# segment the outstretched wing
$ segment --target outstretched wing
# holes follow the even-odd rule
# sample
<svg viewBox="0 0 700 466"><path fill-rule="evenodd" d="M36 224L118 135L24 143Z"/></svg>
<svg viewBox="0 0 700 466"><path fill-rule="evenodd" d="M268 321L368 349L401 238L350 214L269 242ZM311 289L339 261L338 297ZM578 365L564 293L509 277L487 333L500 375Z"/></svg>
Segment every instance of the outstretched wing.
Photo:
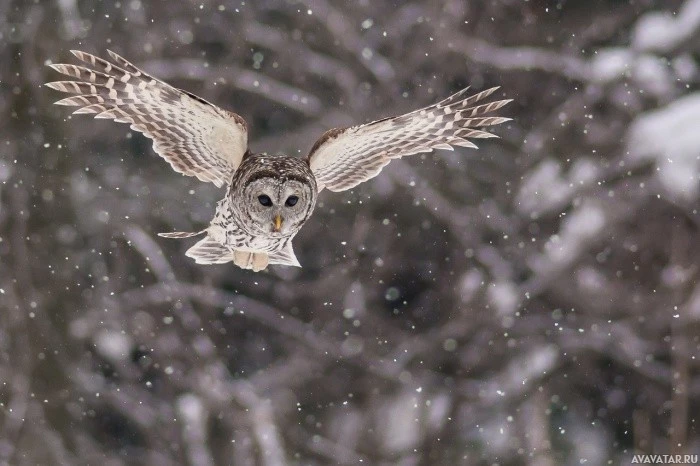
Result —
<svg viewBox="0 0 700 466"><path fill-rule="evenodd" d="M45 85L59 91L78 95L60 100L55 104L80 107L74 114L95 114L95 118L113 119L118 122L129 123L133 129L152 139L154 150L172 165L175 171L221 186L227 183L240 163L247 149L247 126L243 118L236 114L222 109L190 93L175 88L145 73L112 51L108 51L114 63L84 52L73 50L73 54L80 60L89 64L92 68L67 64L49 65L57 71L80 80L51 82Z"/></svg>
<svg viewBox="0 0 700 466"><path fill-rule="evenodd" d="M436 104L400 116L383 119L363 125L340 129L330 129L315 143L308 156L310 167L316 178L320 190L325 187L332 191L341 191L349 189L378 175L382 168L393 159L417 153L429 152L436 148L453 150L453 146L476 147L468 138L488 138L497 136L477 128L499 124L512 119L495 116L482 116L501 108L513 99L473 105L496 91L499 87L495 87L465 98L468 88L461 91Z"/></svg>

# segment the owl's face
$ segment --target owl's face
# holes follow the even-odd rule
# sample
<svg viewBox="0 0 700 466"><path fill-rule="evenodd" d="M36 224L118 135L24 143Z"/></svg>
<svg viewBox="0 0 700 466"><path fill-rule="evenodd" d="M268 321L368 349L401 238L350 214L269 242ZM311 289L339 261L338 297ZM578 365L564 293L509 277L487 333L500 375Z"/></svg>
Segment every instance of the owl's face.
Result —
<svg viewBox="0 0 700 466"><path fill-rule="evenodd" d="M243 187L242 196L247 209L249 228L258 234L274 237L284 237L296 234L304 223L309 217L314 207L316 193L313 184L302 179L292 178L283 175L273 174L269 176L252 177ZM241 198L235 201L240 202Z"/></svg>

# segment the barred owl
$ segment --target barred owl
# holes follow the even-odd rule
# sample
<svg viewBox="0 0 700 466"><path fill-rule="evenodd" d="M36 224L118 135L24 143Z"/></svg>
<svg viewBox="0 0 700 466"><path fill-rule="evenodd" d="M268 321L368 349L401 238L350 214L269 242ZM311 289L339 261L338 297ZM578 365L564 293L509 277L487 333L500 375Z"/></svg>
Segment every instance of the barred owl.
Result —
<svg viewBox="0 0 700 466"><path fill-rule="evenodd" d="M132 129L152 139L154 150L178 172L221 187L227 185L226 195L217 205L215 216L208 227L198 232L160 233L165 238L182 238L206 235L185 253L199 264L217 264L231 262L240 267L260 272L270 264L300 266L292 247L292 240L313 212L318 193L325 188L331 191L347 190L374 177L393 159L437 149L451 149L455 146L477 148L468 138L497 137L481 128L506 122L509 118L485 115L506 105L511 99L479 103L496 91L496 87L469 96L466 88L433 105L401 115L347 128L329 130L319 138L305 158L277 155L255 154L248 150L246 121L238 114L224 110L193 94L173 87L149 75L112 51L108 51L112 62L81 51L71 52L90 67L62 64L50 65L54 70L79 80L50 82L45 85L55 90L76 95L59 100L56 104L79 107L74 114L93 114L98 118L130 124Z"/></svg>

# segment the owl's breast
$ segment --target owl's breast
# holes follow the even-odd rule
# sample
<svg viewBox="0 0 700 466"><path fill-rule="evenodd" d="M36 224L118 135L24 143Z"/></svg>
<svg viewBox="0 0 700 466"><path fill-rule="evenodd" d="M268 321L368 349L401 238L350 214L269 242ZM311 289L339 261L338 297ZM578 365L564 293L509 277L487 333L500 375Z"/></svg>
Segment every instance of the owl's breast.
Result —
<svg viewBox="0 0 700 466"><path fill-rule="evenodd" d="M232 250L251 252L272 252L279 251L287 242L291 240L291 237L275 237L268 235L263 235L250 231L249 225L247 225L241 215L237 215L228 200L226 198L217 205L217 212L212 222L209 230L211 235L214 239Z"/></svg>
<svg viewBox="0 0 700 466"><path fill-rule="evenodd" d="M291 238L287 237L275 237L256 235L252 235L234 226L229 225L225 232L224 243L229 249L248 252L262 252L269 253L281 250Z"/></svg>

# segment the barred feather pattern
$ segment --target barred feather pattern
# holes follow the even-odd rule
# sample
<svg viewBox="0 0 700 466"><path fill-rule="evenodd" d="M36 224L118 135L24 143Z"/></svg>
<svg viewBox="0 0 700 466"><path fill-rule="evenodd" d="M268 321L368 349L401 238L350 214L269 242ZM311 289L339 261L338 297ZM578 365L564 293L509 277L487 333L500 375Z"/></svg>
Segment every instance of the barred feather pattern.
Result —
<svg viewBox="0 0 700 466"><path fill-rule="evenodd" d="M246 158L234 175L225 198L219 202L212 224L220 227L227 234L221 239L230 249L274 253L291 246L292 239L311 216L315 206L317 191L315 180L308 166L301 158L279 155L254 154ZM289 236L273 237L265 233L269 230L269 225L261 225L253 221L252 204L244 201L246 188L252 180L262 176L275 179L274 186L270 186L270 190L284 186L288 180L294 179L306 185L306 189L297 193L301 209L293 215L289 214L284 219L289 228Z"/></svg>
<svg viewBox="0 0 700 466"><path fill-rule="evenodd" d="M315 144L308 156L309 164L318 184L319 191L325 187L332 191L348 190L378 175L384 166L394 159L413 154L429 152L435 149L453 150L453 146L477 147L469 138L477 139L498 137L478 128L500 124L512 119L498 116L483 116L499 109L509 103L512 99L501 100L475 105L499 89L495 87L467 97L468 87L433 105L400 116L383 119L366 124L342 129L330 129Z"/></svg>
<svg viewBox="0 0 700 466"><path fill-rule="evenodd" d="M107 119L130 124L132 129L152 139L154 150L168 162L175 171L221 186L229 182L247 150L247 126L243 118L236 114L222 109L193 94L175 88L149 75L112 51L108 52L114 63L84 52L73 50L73 54L80 60L88 64L91 68L69 64L55 64L50 66L60 73L75 78L80 81L58 81L45 84L50 88L63 92L78 95L59 100L56 105L80 107L73 114L94 114L97 119Z"/></svg>
<svg viewBox="0 0 700 466"><path fill-rule="evenodd" d="M319 191L325 187L333 191L346 190L377 175L392 159L436 149L451 149L455 146L477 148L470 139L497 137L481 128L507 122L509 118L490 115L511 101L503 100L481 103L499 88L492 88L470 96L465 89L433 105L402 115L348 128L329 130L317 141L305 159L280 155L252 154L247 149L247 125L239 115L222 109L190 93L175 88L147 74L115 53L108 50L112 62L84 52L71 51L77 58L90 66L66 64L51 65L52 69L78 80L46 83L53 89L74 95L55 102L60 105L79 107L74 114L88 114L125 123L153 140L154 150L178 172L221 186L228 184L226 195L218 204L215 215L208 227L200 231L160 233L165 238L187 238L203 235L185 254L201 264L220 264L231 262L244 269L262 270L270 264L300 266L292 246L293 238L312 215Z"/></svg>
<svg viewBox="0 0 700 466"><path fill-rule="evenodd" d="M239 267L256 271L262 270L270 264L277 265L300 266L293 250L292 239L310 217L313 211L317 192L314 178L307 163L300 158L278 155L255 154L246 157L232 178L225 197L217 203L215 215L207 229L197 232L182 232L160 233L160 236L170 238L186 238L206 233L206 236L188 250L185 254L200 264L220 264L233 261ZM292 180L305 185L305 189L296 192L298 200L297 209L284 212L285 232L281 234L270 234L270 223L262 223L251 213L254 207L259 207L257 198L251 202L246 190L253 179L266 179L267 192L281 190L286 183Z"/></svg>

